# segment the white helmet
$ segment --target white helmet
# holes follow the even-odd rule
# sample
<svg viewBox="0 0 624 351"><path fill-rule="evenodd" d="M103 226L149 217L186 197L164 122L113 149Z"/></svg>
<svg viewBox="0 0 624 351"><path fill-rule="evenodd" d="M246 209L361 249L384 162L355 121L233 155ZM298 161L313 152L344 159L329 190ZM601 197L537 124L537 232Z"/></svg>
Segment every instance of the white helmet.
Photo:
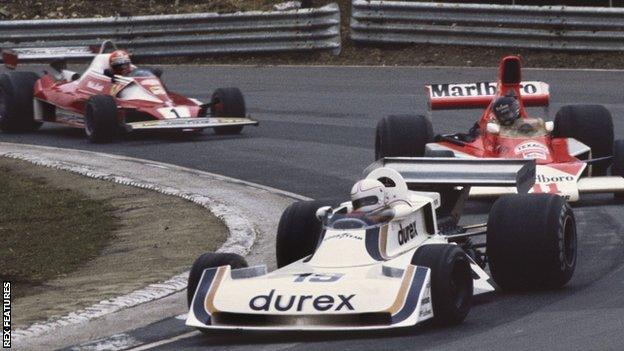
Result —
<svg viewBox="0 0 624 351"><path fill-rule="evenodd" d="M375 179L364 179L357 182L353 187L351 191L351 198L354 212L355 211L371 212L384 207L386 198L386 187L379 181Z"/></svg>

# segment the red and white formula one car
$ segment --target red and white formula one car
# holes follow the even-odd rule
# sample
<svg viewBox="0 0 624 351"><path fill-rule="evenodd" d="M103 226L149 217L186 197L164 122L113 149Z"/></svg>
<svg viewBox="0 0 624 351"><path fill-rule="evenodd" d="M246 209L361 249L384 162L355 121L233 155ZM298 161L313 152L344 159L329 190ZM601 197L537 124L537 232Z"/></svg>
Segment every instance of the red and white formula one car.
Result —
<svg viewBox="0 0 624 351"><path fill-rule="evenodd" d="M20 57L26 58L35 51L39 57L44 53L49 53L54 73L45 73L41 78L34 72L10 72L0 75L0 129L5 132L25 132L37 130L43 122L60 123L84 129L88 138L94 142L109 142L121 132L151 129L171 129L197 131L213 127L216 134L239 134L245 125L258 125L257 121L247 118L243 96L238 88L225 88L215 90L209 103L204 103L169 91L160 80L161 70L155 69L134 68L128 76L113 75L109 62L110 53L104 53L109 48L117 49L111 41L105 41L96 53L92 53L90 47L42 48L5 50L2 54L5 65L14 70ZM61 57L94 57L84 74L66 70L66 61Z"/></svg>
<svg viewBox="0 0 624 351"><path fill-rule="evenodd" d="M554 121L545 122L542 118L531 116L524 107L549 105L549 86L544 82L521 82L521 62L519 57L511 56L501 59L498 83L446 84L427 85L431 110L481 108L485 109L478 122L466 133L439 135L434 137L430 120L427 116L405 115L387 116L377 124L375 147L376 159L387 157L433 157L535 159L537 164L535 184L531 192L559 194L569 201L577 201L582 193L612 193L621 198L624 194L624 140L614 140L612 116L605 107L598 105L570 105L562 107L557 113ZM516 192L513 188L492 188L472 187L470 197L493 196ZM501 118L512 115L508 123L501 122ZM607 176L610 166L611 176Z"/></svg>

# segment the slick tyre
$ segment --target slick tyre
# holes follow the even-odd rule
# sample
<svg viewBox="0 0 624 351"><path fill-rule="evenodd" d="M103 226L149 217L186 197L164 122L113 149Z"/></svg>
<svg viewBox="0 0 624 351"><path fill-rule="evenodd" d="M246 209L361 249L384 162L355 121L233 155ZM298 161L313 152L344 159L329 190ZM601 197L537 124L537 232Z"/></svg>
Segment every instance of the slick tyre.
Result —
<svg viewBox="0 0 624 351"><path fill-rule="evenodd" d="M9 133L19 133L35 131L41 126L41 122L34 121L33 97L33 93L35 82L39 79L38 75L32 72L11 72L0 75L0 130Z"/></svg>
<svg viewBox="0 0 624 351"><path fill-rule="evenodd" d="M610 156L613 150L614 141L614 137L612 117L611 113L603 105L565 105L556 113L553 136L557 137L574 138L591 148L592 158L598 158ZM605 162L593 165L593 176L603 176L607 174L607 170L609 166L609 162Z"/></svg>
<svg viewBox="0 0 624 351"><path fill-rule="evenodd" d="M239 89L231 87L232 88L218 88L212 95L210 108L212 117L246 117L246 109L243 95ZM214 128L214 132L219 135L226 135L239 134L242 130L244 126L231 126L229 127L218 127Z"/></svg>
<svg viewBox="0 0 624 351"><path fill-rule="evenodd" d="M422 157L425 152L425 147L428 142L432 141L433 137L433 131L431 123L426 116L418 115L391 115L385 117L379 121L376 128L375 143L375 159L379 159L385 157Z"/></svg>
<svg viewBox="0 0 624 351"><path fill-rule="evenodd" d="M292 204L284 210L280 219L276 239L276 258L278 269L312 254L316 248L322 231L322 224L316 216L317 209L326 205L320 201L301 201Z"/></svg>
<svg viewBox="0 0 624 351"><path fill-rule="evenodd" d="M624 140L616 140L614 143L614 149L611 170L612 175L617 176L624 177ZM614 194L615 198L619 200L624 199L624 192L619 192Z"/></svg>
<svg viewBox="0 0 624 351"><path fill-rule="evenodd" d="M190 271L187 286L187 305L190 307L198 285L204 270L217 267L229 265L233 269L249 267L246 261L242 256L231 253L204 253L195 260Z"/></svg>
<svg viewBox="0 0 624 351"><path fill-rule="evenodd" d="M104 143L112 141L117 135L119 128L119 124L117 114L117 106L112 96L104 95L91 96L87 103L85 113L85 134L90 141L96 143Z"/></svg>
<svg viewBox="0 0 624 351"><path fill-rule="evenodd" d="M523 194L519 195L506 195L497 200L490 211L487 227L486 252L491 273L494 280L504 291L521 291L558 288L564 286L571 278L575 269L577 258L577 242L575 218L571 208L562 197L552 194Z"/></svg>
<svg viewBox="0 0 624 351"><path fill-rule="evenodd" d="M411 264L431 268L431 293L434 317L433 322L439 325L453 325L461 323L467 316L471 307L473 292L473 280L469 260L465 252L456 245L446 244L433 244L419 247L412 258Z"/></svg>

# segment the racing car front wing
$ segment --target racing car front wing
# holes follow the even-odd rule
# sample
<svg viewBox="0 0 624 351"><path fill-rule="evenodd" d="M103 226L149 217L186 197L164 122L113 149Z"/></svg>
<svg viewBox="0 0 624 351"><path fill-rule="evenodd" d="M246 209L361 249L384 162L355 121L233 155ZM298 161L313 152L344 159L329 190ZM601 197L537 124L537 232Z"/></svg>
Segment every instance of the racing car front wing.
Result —
<svg viewBox="0 0 624 351"><path fill-rule="evenodd" d="M258 126L259 122L249 118L227 117L210 117L206 118L181 118L158 120L154 120L137 122L125 123L129 131L138 130L171 129L198 129L222 127L228 127L250 125Z"/></svg>

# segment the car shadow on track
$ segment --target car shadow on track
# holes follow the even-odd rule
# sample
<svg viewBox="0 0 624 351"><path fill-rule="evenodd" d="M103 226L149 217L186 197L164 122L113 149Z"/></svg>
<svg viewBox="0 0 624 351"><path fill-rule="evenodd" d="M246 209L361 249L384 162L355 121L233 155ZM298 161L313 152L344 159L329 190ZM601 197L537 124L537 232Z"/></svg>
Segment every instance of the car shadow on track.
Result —
<svg viewBox="0 0 624 351"><path fill-rule="evenodd" d="M235 135L218 135L209 130L201 132L190 132L170 131L137 131L120 135L108 144L130 143L139 142L143 145L151 143L181 143L196 142L219 141L246 139L252 137L250 134L243 133ZM89 143L85 135L84 130L77 128L54 126L53 127L43 128L32 134L47 138L58 138L64 140L77 140Z"/></svg>

